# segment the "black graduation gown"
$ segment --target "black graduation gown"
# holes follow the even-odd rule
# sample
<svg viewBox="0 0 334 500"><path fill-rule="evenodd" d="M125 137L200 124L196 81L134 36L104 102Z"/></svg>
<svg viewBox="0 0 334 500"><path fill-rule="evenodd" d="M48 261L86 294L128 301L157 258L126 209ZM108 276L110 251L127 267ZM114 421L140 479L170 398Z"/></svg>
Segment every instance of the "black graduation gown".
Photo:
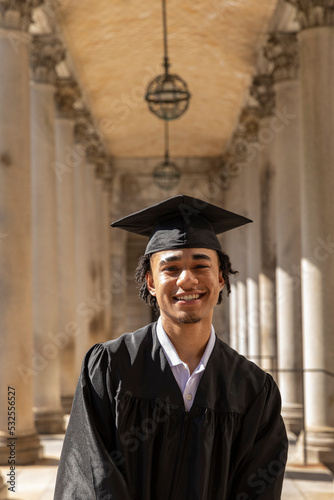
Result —
<svg viewBox="0 0 334 500"><path fill-rule="evenodd" d="M191 410L185 411L182 395L156 335L156 322L130 334L125 334L118 339L94 346L86 354L76 392L70 419L64 442L56 483L55 500L239 500L258 499L275 500L280 498L283 476L287 453L287 438L280 412L281 402L278 388L271 377L217 338L211 355L199 385Z"/></svg>

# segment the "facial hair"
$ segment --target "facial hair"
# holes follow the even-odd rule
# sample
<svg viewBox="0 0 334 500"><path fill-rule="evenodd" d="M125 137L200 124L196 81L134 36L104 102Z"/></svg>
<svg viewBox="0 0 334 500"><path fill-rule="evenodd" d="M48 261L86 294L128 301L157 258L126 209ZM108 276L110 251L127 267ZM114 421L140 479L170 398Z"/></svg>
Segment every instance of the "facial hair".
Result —
<svg viewBox="0 0 334 500"><path fill-rule="evenodd" d="M192 324L200 322L201 318L200 318L197 316L189 316L185 318L177 318L178 323L183 324Z"/></svg>

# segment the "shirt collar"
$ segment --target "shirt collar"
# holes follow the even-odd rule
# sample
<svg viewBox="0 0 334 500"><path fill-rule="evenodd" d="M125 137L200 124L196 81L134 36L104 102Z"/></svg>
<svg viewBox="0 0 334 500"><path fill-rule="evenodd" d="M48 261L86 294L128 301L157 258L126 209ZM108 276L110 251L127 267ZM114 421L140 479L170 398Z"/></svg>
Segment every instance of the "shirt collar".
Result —
<svg viewBox="0 0 334 500"><path fill-rule="evenodd" d="M157 324L157 333L158 339L163 349L168 361L170 366L185 365L185 364L180 358L173 344L162 326L161 317L159 317ZM214 328L211 324L211 334L203 355L199 364L195 371L204 370L206 366L214 347L216 338Z"/></svg>

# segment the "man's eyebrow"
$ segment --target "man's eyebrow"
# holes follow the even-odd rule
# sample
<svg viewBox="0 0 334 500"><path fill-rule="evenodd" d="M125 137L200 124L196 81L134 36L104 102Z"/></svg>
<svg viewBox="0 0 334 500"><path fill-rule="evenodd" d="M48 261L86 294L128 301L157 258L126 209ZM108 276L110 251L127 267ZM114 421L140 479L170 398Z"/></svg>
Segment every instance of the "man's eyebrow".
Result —
<svg viewBox="0 0 334 500"><path fill-rule="evenodd" d="M181 256L173 255L163 258L159 263L159 266L161 266L167 263L181 260Z"/></svg>
<svg viewBox="0 0 334 500"><path fill-rule="evenodd" d="M181 256L173 255L166 257L159 262L159 266L162 266L167 263L181 260ZM211 261L211 257L208 255L199 253L197 254L192 255L192 259L195 260L204 260Z"/></svg>
<svg viewBox="0 0 334 500"><path fill-rule="evenodd" d="M192 256L193 260L206 260L211 261L211 257L209 255L205 254L195 254Z"/></svg>

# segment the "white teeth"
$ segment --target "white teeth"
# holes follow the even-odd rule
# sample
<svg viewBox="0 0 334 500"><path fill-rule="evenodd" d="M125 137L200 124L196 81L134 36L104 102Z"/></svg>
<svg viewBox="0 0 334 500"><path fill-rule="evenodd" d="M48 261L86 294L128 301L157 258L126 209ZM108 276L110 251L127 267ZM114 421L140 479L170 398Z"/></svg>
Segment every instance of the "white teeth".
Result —
<svg viewBox="0 0 334 500"><path fill-rule="evenodd" d="M181 300L190 301L196 299L197 299L201 296L197 294L192 294L194 295L186 295L181 297L177 297L177 300Z"/></svg>

